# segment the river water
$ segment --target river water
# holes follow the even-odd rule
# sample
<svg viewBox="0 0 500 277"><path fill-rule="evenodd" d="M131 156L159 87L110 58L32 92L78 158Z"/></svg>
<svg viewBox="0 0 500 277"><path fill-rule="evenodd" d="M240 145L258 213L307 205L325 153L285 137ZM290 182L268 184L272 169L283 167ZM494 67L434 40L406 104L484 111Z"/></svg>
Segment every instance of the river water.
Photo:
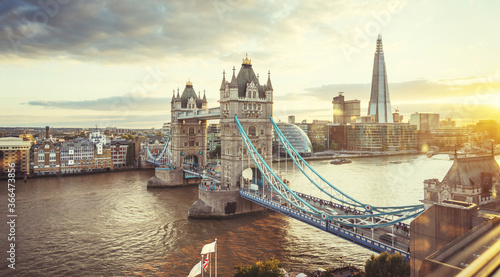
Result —
<svg viewBox="0 0 500 277"><path fill-rule="evenodd" d="M316 268L340 265L340 261L362 267L372 252L339 238L277 213L271 212L258 213L227 220L196 220L187 218L187 210L197 198L197 187L189 187L166 189L146 189L146 182L155 173L151 170L146 170L71 177L32 179L16 186L16 270L7 268L6 253L9 249L6 235L8 231L7 224L2 224L0 245L1 259L0 276L79 276L98 275L187 276L192 266L200 260L200 251L203 245L212 242L217 236L218 244L218 268L220 276L232 276L236 265L247 265L273 256L280 260L285 268L312 270ZM402 205L419 204L423 196L423 179L443 178L452 163L444 156L427 157L416 155L406 156L382 157L352 159L352 164L332 165L327 161L315 161L310 163L317 171L333 184L358 200L375 205ZM309 194L316 194L302 183L305 179L298 170L293 170L291 162L272 165L287 174L287 179L292 180L292 187ZM7 201L5 196L0 199L2 214L6 214ZM403 161L399 164L390 164L394 160Z"/></svg>

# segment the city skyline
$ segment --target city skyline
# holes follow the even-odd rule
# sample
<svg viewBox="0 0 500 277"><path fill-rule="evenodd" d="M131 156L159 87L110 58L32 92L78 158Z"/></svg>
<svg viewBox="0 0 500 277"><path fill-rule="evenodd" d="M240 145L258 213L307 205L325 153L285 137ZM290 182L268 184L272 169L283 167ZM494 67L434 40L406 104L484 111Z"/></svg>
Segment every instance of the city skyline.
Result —
<svg viewBox="0 0 500 277"><path fill-rule="evenodd" d="M274 117L285 122L289 114L299 119L332 119L331 99L343 90L346 100L361 99L361 114L366 116L370 93L373 57L378 33L383 35L387 73L393 111L397 108L407 121L413 112L438 112L443 117L453 117L459 124L481 119L498 119L500 115L500 72L496 66L500 60L496 50L500 40L492 35L499 20L495 15L493 6L499 4L473 0L466 3L442 2L389 1L378 3L350 2L326 2L319 6L298 1L291 4L230 1L201 2L189 1L180 3L149 1L144 4L90 1L86 2L48 1L40 6L34 1L5 1L0 6L0 56L0 80L3 84L1 119L4 127L20 126L89 127L160 128L164 122L170 121L170 103L172 90L182 89L189 79L197 93L206 91L209 108L217 105L222 71L230 72L233 66L239 68L246 52L263 83L270 69L275 93Z"/></svg>

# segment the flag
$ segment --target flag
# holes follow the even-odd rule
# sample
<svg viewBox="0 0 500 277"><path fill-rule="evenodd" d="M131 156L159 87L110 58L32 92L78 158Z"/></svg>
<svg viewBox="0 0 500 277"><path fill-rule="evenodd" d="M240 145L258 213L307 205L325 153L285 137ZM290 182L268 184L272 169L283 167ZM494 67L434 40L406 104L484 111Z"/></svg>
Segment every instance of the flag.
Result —
<svg viewBox="0 0 500 277"><path fill-rule="evenodd" d="M197 263L191 270L188 276L189 277L193 277L201 274L201 265L202 267L201 261Z"/></svg>
<svg viewBox="0 0 500 277"><path fill-rule="evenodd" d="M208 255L207 255L203 264L203 269L206 271L207 268L209 263L209 259Z"/></svg>
<svg viewBox="0 0 500 277"><path fill-rule="evenodd" d="M215 252L215 247L216 241L215 241L212 243L206 244L202 249L201 253L202 255Z"/></svg>

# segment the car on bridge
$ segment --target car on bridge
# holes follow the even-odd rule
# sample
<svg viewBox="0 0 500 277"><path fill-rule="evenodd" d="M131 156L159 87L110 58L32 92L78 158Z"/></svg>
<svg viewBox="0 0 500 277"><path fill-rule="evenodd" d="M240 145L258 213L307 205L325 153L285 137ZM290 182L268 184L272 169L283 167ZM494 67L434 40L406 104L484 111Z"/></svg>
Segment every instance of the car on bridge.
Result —
<svg viewBox="0 0 500 277"><path fill-rule="evenodd" d="M391 233L385 233L381 235L380 236L380 240L383 241L391 243L393 242L397 242L397 236Z"/></svg>

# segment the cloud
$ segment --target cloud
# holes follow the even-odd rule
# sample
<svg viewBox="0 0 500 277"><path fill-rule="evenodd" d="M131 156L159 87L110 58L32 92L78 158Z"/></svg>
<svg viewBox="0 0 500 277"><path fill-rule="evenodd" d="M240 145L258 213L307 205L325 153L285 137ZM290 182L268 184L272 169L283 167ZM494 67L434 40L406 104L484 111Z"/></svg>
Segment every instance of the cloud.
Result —
<svg viewBox="0 0 500 277"><path fill-rule="evenodd" d="M106 127L137 128L141 128L141 129L154 127L159 128L163 125L164 122L170 122L170 114L166 115L162 113L148 114L149 115L139 114L97 115L91 115L79 116L73 115L65 116L26 114L28 115L8 115L3 117L8 123L3 126L9 127L43 127L47 125L55 127L70 127L87 128L91 126ZM14 123L16 120L22 120L23 124Z"/></svg>
<svg viewBox="0 0 500 277"><path fill-rule="evenodd" d="M483 81L487 78L463 78L459 79L434 81L428 80L417 80L398 83L389 83L389 91L391 103L407 101L414 101L423 100L434 101L439 98L456 97L464 97L476 94L483 94L500 93L500 82ZM359 99L368 103L371 91L371 84L366 83L364 84L330 84L312 88L307 88L305 96L320 99L331 99L340 92L344 92L345 99ZM470 80L476 80L474 83Z"/></svg>
<svg viewBox="0 0 500 277"><path fill-rule="evenodd" d="M320 5L303 1L266 1L262 0L170 1L151 0L147 1L115 0L104 1L88 0L5 0L0 3L0 56L5 59L21 57L31 59L54 58L65 58L86 61L120 63L179 56L218 57L222 59L236 51L240 53L249 49L263 55L279 52L283 45L290 45L314 33L326 38L331 42L340 36L335 23L350 17L371 14L373 10L386 9L387 3L353 3L342 1L326 1Z"/></svg>
<svg viewBox="0 0 500 277"><path fill-rule="evenodd" d="M101 98L93 100L73 101L53 101L35 100L27 102L26 104L34 106L41 106L47 108L56 108L63 109L82 110L107 111L114 111L124 113L124 112L143 111L166 111L166 109L170 107L171 98L160 98L133 96L135 95L127 94L129 95Z"/></svg>

